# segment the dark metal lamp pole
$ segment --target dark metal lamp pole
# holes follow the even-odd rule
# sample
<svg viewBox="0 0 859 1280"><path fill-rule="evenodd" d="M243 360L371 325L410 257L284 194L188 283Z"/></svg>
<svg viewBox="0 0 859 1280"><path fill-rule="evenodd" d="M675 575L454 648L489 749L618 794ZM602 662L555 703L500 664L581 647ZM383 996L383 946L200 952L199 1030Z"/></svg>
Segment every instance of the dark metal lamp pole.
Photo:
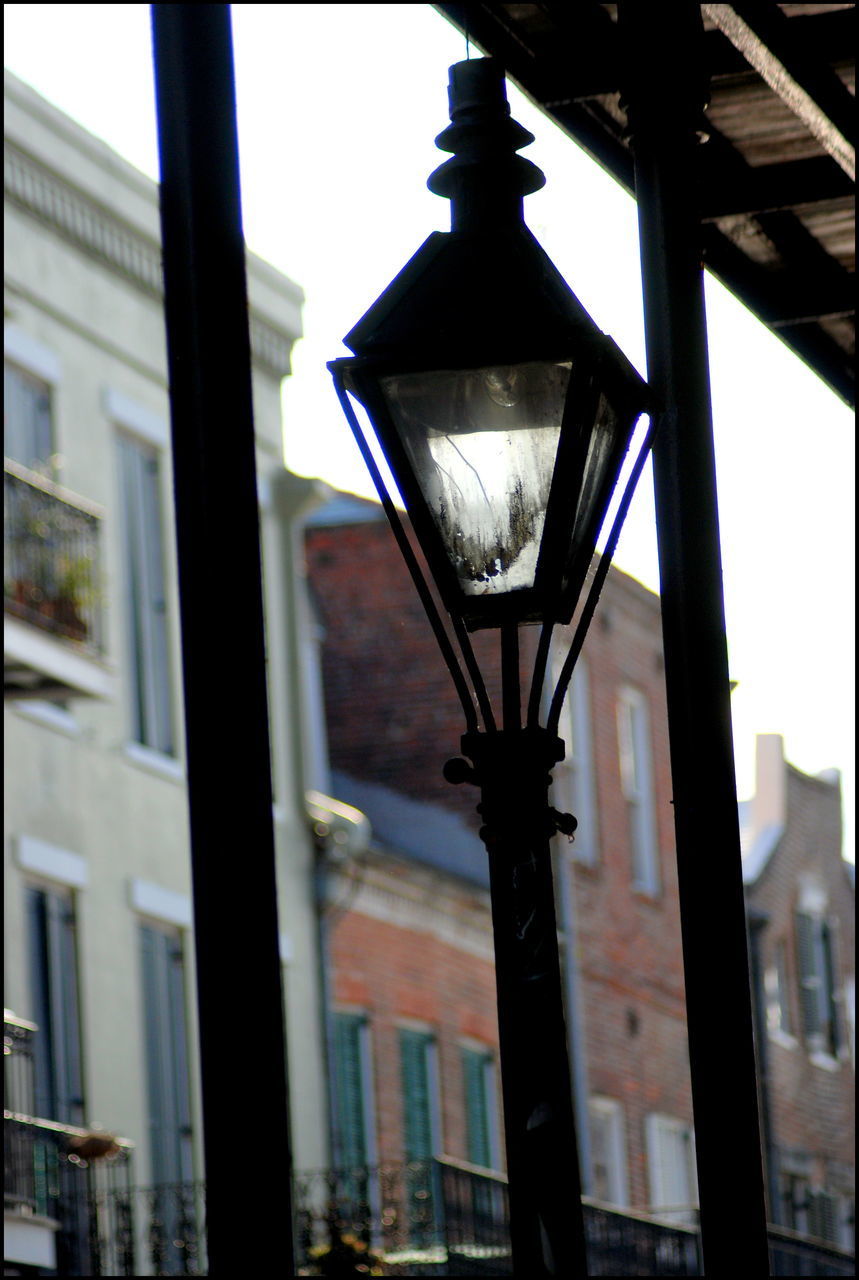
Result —
<svg viewBox="0 0 859 1280"><path fill-rule="evenodd" d="M490 59L474 59L450 68L450 125L436 141L453 155L429 179L429 189L452 200L451 233L433 233L345 340L355 356L331 362L337 393L374 481L460 697L466 722L462 759L447 762L446 778L477 785L490 870L514 1274L586 1276L587 1265L576 1135L564 1019L549 841L558 829L572 835L576 819L549 808L551 769L564 756L557 730L563 698L651 440L648 430L628 475L608 540L583 598L596 546L639 419L649 402L649 390L614 343L598 329L523 222L522 197L544 185L540 169L516 154L533 136L510 118L502 69ZM500 631L502 684L499 726L468 633L486 627ZM539 722L553 629L576 615L578 626L544 725ZM526 707L520 687L519 625L542 624ZM379 449L390 467L426 566L425 571L376 463Z"/></svg>

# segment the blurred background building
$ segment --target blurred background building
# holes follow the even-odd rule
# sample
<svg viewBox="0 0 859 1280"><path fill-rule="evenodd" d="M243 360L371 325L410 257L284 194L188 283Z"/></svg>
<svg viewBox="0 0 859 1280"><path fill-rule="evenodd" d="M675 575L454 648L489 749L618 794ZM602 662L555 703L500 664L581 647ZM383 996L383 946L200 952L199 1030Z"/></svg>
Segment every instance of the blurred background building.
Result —
<svg viewBox="0 0 859 1280"><path fill-rule="evenodd" d="M68 1142L99 1124L121 1137L126 1185L190 1186L201 1177L190 876L168 405L157 186L7 72L5 77L4 652L6 795L6 1004L15 1014L9 1045L32 1066L31 1084L16 1075L4 1105L22 1118L10 1123L17 1164L7 1258L47 1266L56 1255L57 1196L68 1191L58 1168L82 1189L98 1164L67 1166ZM301 330L302 290L261 260L248 256L256 436L270 649L269 684L274 715L274 783L284 975L295 1095L303 1101L292 1117L296 1158L305 1168L326 1164L324 1062L312 893L313 844L304 799L304 758L296 708L298 641L292 587L292 519L314 489L283 469L280 388ZM223 992L224 1051L253 1054L253 1028L242 1024L242 990ZM225 581L211 608L212 629L241 627L242 583ZM167 1239L185 1208L180 1197L159 1215ZM238 947L255 922L238 919L225 947ZM223 750L240 750L224 725ZM106 1266L81 1254L75 1266ZM224 1116L225 1138L237 1117ZM236 876L246 851L236 848Z"/></svg>

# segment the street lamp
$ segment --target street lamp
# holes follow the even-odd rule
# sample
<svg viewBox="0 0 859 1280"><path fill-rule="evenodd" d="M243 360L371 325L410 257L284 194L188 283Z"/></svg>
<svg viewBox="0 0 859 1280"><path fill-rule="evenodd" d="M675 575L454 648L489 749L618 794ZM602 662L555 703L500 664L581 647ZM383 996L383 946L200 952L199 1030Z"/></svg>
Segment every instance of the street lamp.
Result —
<svg viewBox="0 0 859 1280"><path fill-rule="evenodd" d="M433 233L345 339L354 356L330 362L335 386L449 668L465 713L464 757L444 766L449 782L474 782L481 790L482 837L489 853L513 1258L515 1274L586 1274L580 1179L563 1013L549 841L558 829L572 836L576 819L549 808L550 769L564 756L557 730L563 699L649 445L649 432L638 450L584 603L544 725L539 722L553 628L575 615L639 417L648 406L648 388L611 339L599 330L523 222L523 196L543 186L542 171L516 153L534 137L510 117L501 67L489 58L460 62L450 69L450 124L436 143L453 154L429 179L430 190L452 200L451 232ZM501 631L501 722L499 728L469 634L488 627ZM542 623L525 715L520 688L519 625ZM420 561L375 459L379 448L390 469L424 559Z"/></svg>

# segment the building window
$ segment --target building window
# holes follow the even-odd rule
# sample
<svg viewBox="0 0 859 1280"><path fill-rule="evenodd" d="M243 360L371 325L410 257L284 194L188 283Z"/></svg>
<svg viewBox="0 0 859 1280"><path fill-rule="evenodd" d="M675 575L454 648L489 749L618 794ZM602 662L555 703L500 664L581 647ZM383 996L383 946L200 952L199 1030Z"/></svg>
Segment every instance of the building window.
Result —
<svg viewBox="0 0 859 1280"><path fill-rule="evenodd" d="M495 1063L492 1054L486 1051L462 1048L462 1061L465 1101L467 1158L470 1163L489 1169L499 1169L499 1144Z"/></svg>
<svg viewBox="0 0 859 1280"><path fill-rule="evenodd" d="M418 1245L431 1243L435 1234L436 1190L433 1157L440 1153L440 1135L436 1049L433 1036L429 1032L401 1029L399 1034L403 1109L403 1139L405 1160L408 1167L406 1174L407 1217L411 1243Z"/></svg>
<svg viewBox="0 0 859 1280"><path fill-rule="evenodd" d="M688 1124L676 1118L652 1113L646 1120L646 1143L650 1202L649 1211L664 1221L691 1224L696 1221L698 1200L693 1131Z"/></svg>
<svg viewBox="0 0 859 1280"><path fill-rule="evenodd" d="M51 388L49 383L7 362L4 366L4 456L32 470L45 474L51 474L55 454Z"/></svg>
<svg viewBox="0 0 859 1280"><path fill-rule="evenodd" d="M626 687L619 695L617 713L620 771L622 788L627 807L629 836L632 855L632 883L635 890L653 896L659 893L661 885L655 819L652 760L650 742L648 709L643 693Z"/></svg>
<svg viewBox="0 0 859 1280"><path fill-rule="evenodd" d="M339 1170L355 1170L371 1164L371 1131L368 1081L367 1077L368 1055L368 1027L364 1016L356 1014L336 1013L333 1017L334 1079L336 1115L334 1148Z"/></svg>
<svg viewBox="0 0 859 1280"><path fill-rule="evenodd" d="M816 1238L836 1245L840 1243L841 1231L841 1207L838 1196L828 1191L814 1190L809 1193L808 1216L808 1233Z"/></svg>
<svg viewBox="0 0 859 1280"><path fill-rule="evenodd" d="M802 1235L811 1237L850 1252L855 1247L854 1208L852 1197L814 1187L807 1176L789 1171L782 1174L780 1179L783 1225Z"/></svg>
<svg viewBox="0 0 859 1280"><path fill-rule="evenodd" d="M796 916L796 946L803 1033L810 1049L837 1057L841 1043L841 1031L838 1013L835 952L833 928L829 921L804 912L798 912Z"/></svg>
<svg viewBox="0 0 859 1280"><path fill-rule="evenodd" d="M572 848L573 855L580 862L592 864L597 860L597 816L588 673L586 664L580 657L574 669L561 714L559 733L565 744L565 759L555 766L552 788L553 804L559 811L572 813L578 822ZM556 651L552 665L552 685L556 687L566 653Z"/></svg>
<svg viewBox="0 0 859 1280"><path fill-rule="evenodd" d="M141 924L140 937L145 1024L143 1030L146 1057L151 1173L152 1185L163 1187L192 1181L192 1139L184 962L181 933Z"/></svg>
<svg viewBox="0 0 859 1280"><path fill-rule="evenodd" d="M84 1118L81 1053L76 927L72 894L67 891L27 886L26 897L32 1007L32 1019L39 1029L34 1037L35 1110L37 1116L63 1123L81 1125Z"/></svg>
<svg viewBox="0 0 859 1280"><path fill-rule="evenodd" d="M776 943L773 954L773 963L767 968L764 978L766 996L767 1024L769 1031L793 1036L793 1022L790 1006L790 990L787 974L787 948L784 939Z"/></svg>
<svg viewBox="0 0 859 1280"><path fill-rule="evenodd" d="M123 433L118 436L120 475L127 641L133 741L167 755L175 754L171 693L163 543L163 518L159 453L147 444Z"/></svg>
<svg viewBox="0 0 859 1280"><path fill-rule="evenodd" d="M803 1173L787 1167L781 1171L779 1178L779 1188L781 1204L780 1224L789 1229L803 1235L808 1235L809 1229L810 1186L807 1176Z"/></svg>
<svg viewBox="0 0 859 1280"><path fill-rule="evenodd" d="M624 1118L621 1104L613 1099L603 1098L592 1098L589 1102L590 1143L591 1151L591 1182L590 1195L603 1203L625 1208L628 1203Z"/></svg>

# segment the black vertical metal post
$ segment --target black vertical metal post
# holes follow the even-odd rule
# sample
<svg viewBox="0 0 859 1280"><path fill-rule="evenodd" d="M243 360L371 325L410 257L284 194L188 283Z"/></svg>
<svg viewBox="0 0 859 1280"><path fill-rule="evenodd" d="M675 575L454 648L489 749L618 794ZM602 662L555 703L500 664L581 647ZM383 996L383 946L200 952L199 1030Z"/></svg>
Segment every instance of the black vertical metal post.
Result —
<svg viewBox="0 0 859 1280"><path fill-rule="evenodd" d="M161 173L161 212L181 617L206 1186L209 1274L243 1275L250 1265L275 1264L284 1274L292 1274L291 1169L281 971L279 953L258 514L244 246L241 215L229 5L156 4L152 8ZM238 1201L235 1146L225 1135L240 1120L247 1130L264 1135L253 1147L253 1211L251 1219ZM226 627L225 604L241 611ZM239 1018L248 1032L235 1039Z"/></svg>
<svg viewBox="0 0 859 1280"><path fill-rule="evenodd" d="M472 780L481 786L482 835L489 858L499 1024L499 1041L509 1193L513 1275L527 1277L553 1275L580 1277L588 1274L576 1133L563 1004L549 839L555 831L548 800L551 767L563 756L563 744L540 727L520 729L509 666L519 652L510 634L503 641L505 653L505 727L499 732L465 734L461 747L474 765Z"/></svg>
<svg viewBox="0 0 859 1280"><path fill-rule="evenodd" d="M768 1211L768 1222L778 1226L780 1219L779 1183L776 1147L774 1143L771 1109L766 997L763 962L764 933L769 923L769 913L752 906L748 912L748 930L757 1062L759 1103L763 1144Z"/></svg>
<svg viewBox="0 0 859 1280"><path fill-rule="evenodd" d="M695 203L696 135L706 102L700 5L687 0L674 6L627 3L619 5L619 21L625 52L626 96L634 152L644 291L648 379L664 407L653 450L666 676L690 1058L705 1272L716 1277L733 1273L740 1258L745 1274L769 1275L765 1203L732 734L699 222Z"/></svg>

